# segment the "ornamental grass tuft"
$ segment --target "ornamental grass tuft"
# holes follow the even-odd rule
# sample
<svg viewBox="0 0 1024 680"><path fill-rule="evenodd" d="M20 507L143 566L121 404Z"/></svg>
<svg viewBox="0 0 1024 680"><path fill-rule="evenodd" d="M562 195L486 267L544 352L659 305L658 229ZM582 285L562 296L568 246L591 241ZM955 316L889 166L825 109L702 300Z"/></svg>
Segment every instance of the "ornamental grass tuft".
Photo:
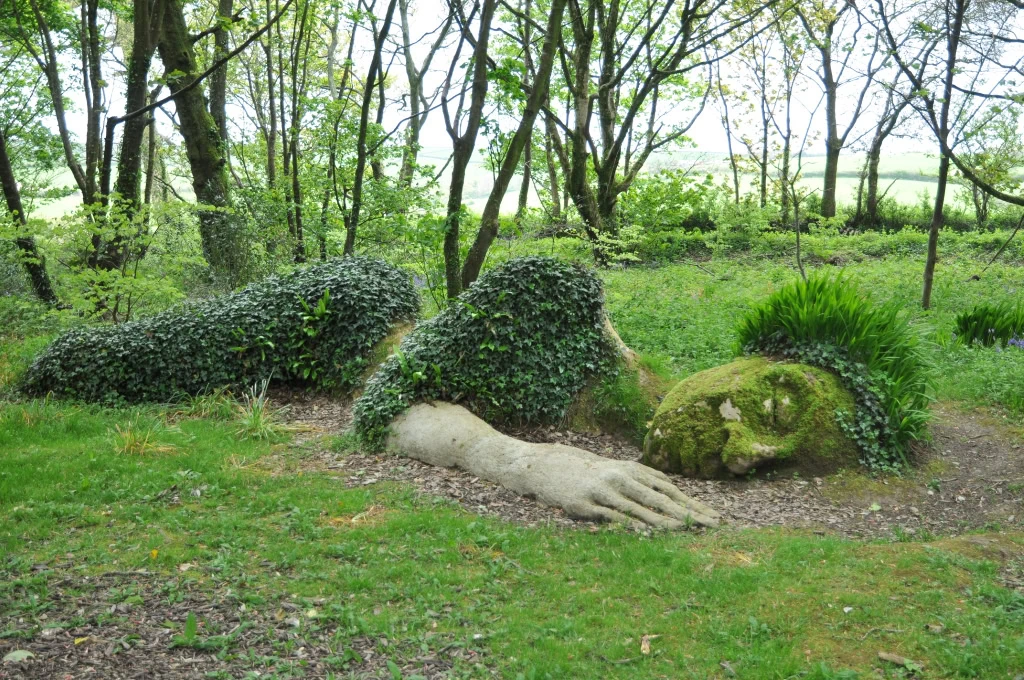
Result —
<svg viewBox="0 0 1024 680"><path fill-rule="evenodd" d="M894 470L906 463L909 443L925 437L932 391L932 371L922 335L907 322L897 305L877 305L843 277L816 276L784 286L762 304L750 311L739 327L739 343L743 352L791 359L821 367L836 373L856 399L856 414L836 413L840 423L861 450L862 463L875 470Z"/></svg>
<svg viewBox="0 0 1024 680"><path fill-rule="evenodd" d="M977 305L970 311L959 314L956 318L956 339L963 344L978 343L987 347L999 344L1005 347L1020 347L1024 336L1024 304L1004 302L1000 304L983 303Z"/></svg>

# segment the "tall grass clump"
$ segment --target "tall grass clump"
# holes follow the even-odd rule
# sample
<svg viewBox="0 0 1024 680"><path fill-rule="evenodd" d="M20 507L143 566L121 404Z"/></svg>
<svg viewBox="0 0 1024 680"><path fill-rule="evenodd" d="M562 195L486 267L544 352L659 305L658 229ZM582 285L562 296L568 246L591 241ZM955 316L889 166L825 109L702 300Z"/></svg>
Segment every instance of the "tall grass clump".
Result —
<svg viewBox="0 0 1024 680"><path fill-rule="evenodd" d="M835 372L855 397L856 413L836 413L841 426L860 448L862 463L875 470L894 470L906 463L909 443L925 436L932 390L932 373L922 336L912 328L894 304L877 305L842 277L818 276L786 285L749 313L739 326L739 344L744 352L793 359Z"/></svg>
<svg viewBox="0 0 1024 680"><path fill-rule="evenodd" d="M1011 344L1018 344L1024 336L1024 304L1004 302L1000 304L982 303L976 306L970 311L959 314L955 319L957 341L966 344L979 343L987 347L999 344L1005 347Z"/></svg>

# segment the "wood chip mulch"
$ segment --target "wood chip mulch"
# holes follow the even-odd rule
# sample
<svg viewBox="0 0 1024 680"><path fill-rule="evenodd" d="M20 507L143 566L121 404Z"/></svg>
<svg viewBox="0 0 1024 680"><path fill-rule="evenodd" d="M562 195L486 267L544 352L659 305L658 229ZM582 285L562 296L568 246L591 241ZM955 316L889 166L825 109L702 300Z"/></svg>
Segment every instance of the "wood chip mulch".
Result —
<svg viewBox="0 0 1024 680"><path fill-rule="evenodd" d="M984 414L941 408L931 428L933 443L920 447L915 469L904 478L869 480L851 490L841 476L809 479L763 476L748 480L696 480L672 474L673 481L684 492L721 512L731 527L789 527L864 539L890 539L955 535L995 524L1005 527L1024 527L1024 441ZM409 459L362 453L334 454L317 445L317 433L341 433L348 427L352 419L345 404L314 398L292 400L290 418L311 427L313 434L306 437L307 454L315 466L341 472L348 487L365 486L387 481L410 483L422 493L453 500L469 511L527 525L593 529L594 524L570 519L559 509L548 507L458 470L437 468ZM569 444L613 459L639 461L642 453L635 445L616 437L572 432L553 427L508 432L525 440ZM938 477L927 470L939 470Z"/></svg>

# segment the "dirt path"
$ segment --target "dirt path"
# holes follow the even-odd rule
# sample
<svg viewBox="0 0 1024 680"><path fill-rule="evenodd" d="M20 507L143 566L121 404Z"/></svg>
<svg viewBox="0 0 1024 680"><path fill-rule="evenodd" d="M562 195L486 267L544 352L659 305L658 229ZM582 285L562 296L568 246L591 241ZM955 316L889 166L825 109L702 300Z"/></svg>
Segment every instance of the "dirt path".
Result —
<svg viewBox="0 0 1024 680"><path fill-rule="evenodd" d="M931 430L934 442L921 446L914 471L901 478L876 479L856 471L815 479L761 477L753 480L704 481L673 476L674 481L686 493L720 510L734 528L780 526L809 529L857 538L901 539L957 535L977 528L1024 527L1024 440L988 415L939 404ZM291 418L311 428L304 446L309 447L304 464L345 473L347 486L364 486L387 480L412 484L424 493L454 500L471 512L498 517L529 525L591 526L565 517L561 511L549 508L456 470L442 469L389 455L335 454L318 445L319 435L345 431L351 419L346 406L323 399L294 398ZM582 434L551 428L513 432L519 438L572 445L615 459L639 461L641 453L636 446L611 436Z"/></svg>

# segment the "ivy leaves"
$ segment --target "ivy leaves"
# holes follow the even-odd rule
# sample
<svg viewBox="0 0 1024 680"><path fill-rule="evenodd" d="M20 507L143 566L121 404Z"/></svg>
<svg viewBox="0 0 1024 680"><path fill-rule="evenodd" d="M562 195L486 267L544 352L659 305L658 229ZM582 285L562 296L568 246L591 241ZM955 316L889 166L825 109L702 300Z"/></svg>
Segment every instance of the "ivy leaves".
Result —
<svg viewBox="0 0 1024 680"><path fill-rule="evenodd" d="M590 377L602 369L611 353L603 336L603 298L600 283L590 271L546 257L527 257L511 261L487 273L440 314L415 328L403 341L399 352L385 362L372 378L354 408L357 429L366 441L380 443L391 420L413 403L433 399L461 403L491 422L533 423L558 421Z"/></svg>
<svg viewBox="0 0 1024 680"><path fill-rule="evenodd" d="M266 379L314 387L350 388L358 381L368 352L398 319L411 319L418 309L418 297L405 272L383 262L362 257L334 260L255 284L240 292L172 309L154 316L116 326L98 326L74 330L57 339L35 361L24 378L23 390L30 395L53 394L95 402L116 403L171 400L225 386L247 386Z"/></svg>

